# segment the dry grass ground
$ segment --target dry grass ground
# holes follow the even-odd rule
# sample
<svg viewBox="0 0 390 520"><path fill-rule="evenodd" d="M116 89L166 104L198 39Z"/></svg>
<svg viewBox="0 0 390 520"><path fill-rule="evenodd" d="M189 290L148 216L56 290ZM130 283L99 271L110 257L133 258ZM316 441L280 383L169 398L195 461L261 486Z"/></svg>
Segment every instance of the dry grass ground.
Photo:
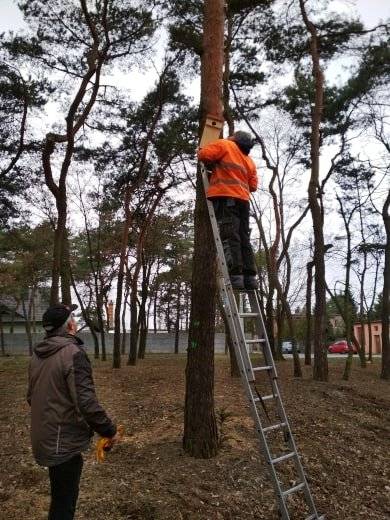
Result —
<svg viewBox="0 0 390 520"><path fill-rule="evenodd" d="M274 495L269 482L265 465L259 452L240 382L230 378L227 359L220 357L216 363L216 408L228 413L229 417L223 424L225 440L218 456L212 460L194 460L182 453L181 446L185 357L151 356L135 367L125 367L113 372L107 364L98 363L95 367L95 379L100 399L112 416L126 427L127 437L107 458L103 464L95 463L93 451L86 455L77 516L77 520L137 520L259 519L270 520L276 518ZM319 510L326 514L326 520L390 520L390 383L378 380L379 363L364 370L354 366L351 382L341 382L343 360L331 360L330 365L331 383L313 383L310 370L306 368L303 381L292 378L290 362L279 363L278 367L281 387L286 407ZM1 452L0 481L0 518L10 520L44 520L48 505L48 481L46 471L33 462L29 445L29 411L25 399L27 358L1 358L0 363L0 416Z"/></svg>

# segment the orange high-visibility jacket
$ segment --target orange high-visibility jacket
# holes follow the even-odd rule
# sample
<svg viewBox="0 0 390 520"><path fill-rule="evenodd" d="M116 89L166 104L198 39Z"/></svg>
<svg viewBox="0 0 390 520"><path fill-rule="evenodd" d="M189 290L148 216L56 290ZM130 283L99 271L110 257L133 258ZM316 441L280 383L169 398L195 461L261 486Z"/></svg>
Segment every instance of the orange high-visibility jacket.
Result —
<svg viewBox="0 0 390 520"><path fill-rule="evenodd" d="M206 162L216 162L211 175L210 184L207 193L207 197L229 197L236 198L248 201L250 197L250 192L256 191L258 185L258 181L255 164L251 158L243 153L234 141L226 139L220 139L205 146L198 151L198 160Z"/></svg>

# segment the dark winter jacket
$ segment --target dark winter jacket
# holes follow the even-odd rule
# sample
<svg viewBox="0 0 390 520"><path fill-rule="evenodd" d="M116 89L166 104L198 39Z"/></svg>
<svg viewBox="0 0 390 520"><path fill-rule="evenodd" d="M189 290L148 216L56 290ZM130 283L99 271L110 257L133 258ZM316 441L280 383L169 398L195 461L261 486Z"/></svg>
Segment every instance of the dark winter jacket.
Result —
<svg viewBox="0 0 390 520"><path fill-rule="evenodd" d="M102 436L113 437L117 429L98 402L95 392L90 362L82 346L83 342L78 338L60 330L51 334L35 347L29 369L29 383L27 399L31 407L31 437L33 454L39 465L46 466L53 466L64 462L88 448L94 431Z"/></svg>

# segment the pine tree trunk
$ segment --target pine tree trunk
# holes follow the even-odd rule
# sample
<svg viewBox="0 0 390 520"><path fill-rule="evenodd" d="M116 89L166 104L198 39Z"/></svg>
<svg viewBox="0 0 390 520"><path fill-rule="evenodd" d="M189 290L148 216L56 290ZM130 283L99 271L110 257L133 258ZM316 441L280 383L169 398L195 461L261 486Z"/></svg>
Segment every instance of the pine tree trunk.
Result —
<svg viewBox="0 0 390 520"><path fill-rule="evenodd" d="M216 276L216 265L212 234L201 176L198 167L197 178L194 231L194 254L192 282L191 313L189 331L189 339L186 372L186 384L183 445L185 451L195 457L209 458L216 455L218 448L218 433L214 405L214 350L215 328ZM208 112L218 117L222 117L222 88L224 36L224 0L204 0L203 49L201 60L201 109L202 127Z"/></svg>
<svg viewBox="0 0 390 520"><path fill-rule="evenodd" d="M177 298L176 309L175 330L174 352L176 354L180 353L179 352L179 344L180 324L180 318L181 300L180 302L181 294L181 284L182 283L178 282L177 287Z"/></svg>
<svg viewBox="0 0 390 520"><path fill-rule="evenodd" d="M117 288L114 317L114 327L113 350L113 368L120 368L121 364L121 311L122 303L123 285L125 274L125 265L129 231L131 220L131 215L129 207L131 196L131 191L129 186L127 186L125 192L124 209L125 207L125 220L123 224L121 243L120 257L118 269Z"/></svg>
<svg viewBox="0 0 390 520"><path fill-rule="evenodd" d="M225 330L226 339L226 343L228 348L230 360L230 373L231 377L236 378L240 377L240 372L234 347L231 338L230 332L228 327L226 327Z"/></svg>
<svg viewBox="0 0 390 520"><path fill-rule="evenodd" d="M22 299L22 308L25 321L25 327L28 343L29 351L29 355L31 356L33 352L33 346L31 332L31 326L28 314L26 307L25 299L23 297Z"/></svg>
<svg viewBox="0 0 390 520"><path fill-rule="evenodd" d="M382 212L386 235L385 256L383 280L382 322L382 362L381 379L390 380L390 190L389 190Z"/></svg>
<svg viewBox="0 0 390 520"><path fill-rule="evenodd" d="M319 41L316 27L307 17L304 0L299 0L303 20L310 35L310 50L312 61L312 74L314 78L315 90L315 101L312 113L311 130L311 148L310 152L311 160L311 175L308 188L308 200L312 218L314 234L314 249L313 260L315 268L315 298L313 343L314 347L314 356L313 379L321 381L328 381L328 369L327 352L323 342L325 335L326 296L325 273L325 254L322 210L318 198L319 193L320 153L320 125L323 111L324 83L324 78L320 63Z"/></svg>
<svg viewBox="0 0 390 520"><path fill-rule="evenodd" d="M313 269L313 262L307 262L307 278L306 301L306 326L305 349L305 365L310 366L311 364L311 359L312 327L312 305L311 301L312 297L312 291Z"/></svg>
<svg viewBox="0 0 390 520"><path fill-rule="evenodd" d="M143 257L142 264L142 280L141 297L141 301L139 315L139 324L140 322L139 336L138 359L144 359L145 355L146 345L147 332L148 328L148 322L149 310L147 310L147 306L148 290L150 278L151 270L151 265L147 265Z"/></svg>
<svg viewBox="0 0 390 520"><path fill-rule="evenodd" d="M139 341L138 358L140 359L144 359L145 357L146 347L147 337L148 331L147 322L145 319L141 324L139 336Z"/></svg>
<svg viewBox="0 0 390 520"><path fill-rule="evenodd" d="M158 286L156 286L156 289L154 294L153 305L153 326L154 334L158 333L157 332L157 310L158 292Z"/></svg>
<svg viewBox="0 0 390 520"><path fill-rule="evenodd" d="M368 356L368 360L371 364L373 362L372 351L373 344L372 337L372 326L370 313L368 313L367 321L368 331L368 337L369 343L368 347L369 349ZM363 333L364 335L364 331L363 329Z"/></svg>
<svg viewBox="0 0 390 520"><path fill-rule="evenodd" d="M217 302L220 314L222 318L224 324L225 334L225 354L229 351L230 363L230 371L232 377L240 377L240 373L238 365L234 347L231 336L230 332L229 325L220 297ZM235 295L236 301L237 299L237 295Z"/></svg>
<svg viewBox="0 0 390 520"><path fill-rule="evenodd" d="M62 252L60 260L61 289L62 303L67 305L71 305L71 290L70 267L70 256L69 243L68 232L65 227L63 234L62 242ZM65 214L65 222L66 220L66 212Z"/></svg>
<svg viewBox="0 0 390 520"><path fill-rule="evenodd" d="M89 316L85 307L82 299L79 293L71 270L69 271L70 279L71 283L81 309L82 315L86 323L90 330L93 339L94 345L94 358L99 360L99 341L92 322L89 318Z"/></svg>
<svg viewBox="0 0 390 520"><path fill-rule="evenodd" d="M50 294L50 306L59 303L60 277L63 264L62 261L64 241L67 213L66 191L65 187L61 190L59 190L56 200L57 212L57 221L54 234L53 261L52 262L52 280ZM62 302L66 304L70 302Z"/></svg>
<svg viewBox="0 0 390 520"><path fill-rule="evenodd" d="M133 278L131 289L130 300L130 341L129 354L128 358L127 365L135 366L137 361L138 341L139 328L138 313L137 295L138 283L137 285L138 278L137 273L134 273Z"/></svg>
<svg viewBox="0 0 390 520"><path fill-rule="evenodd" d="M1 355L4 357L6 355L5 348L5 343L4 332L2 316L1 309L0 310L0 339Z"/></svg>

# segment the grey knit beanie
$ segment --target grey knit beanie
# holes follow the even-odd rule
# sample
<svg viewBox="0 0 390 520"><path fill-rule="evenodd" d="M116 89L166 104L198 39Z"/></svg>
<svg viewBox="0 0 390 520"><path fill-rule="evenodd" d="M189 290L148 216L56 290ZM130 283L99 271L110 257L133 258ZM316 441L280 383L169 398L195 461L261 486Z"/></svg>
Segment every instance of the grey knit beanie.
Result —
<svg viewBox="0 0 390 520"><path fill-rule="evenodd" d="M232 136L234 141L239 147L246 155L248 154L255 143L255 141L251 134L247 132L243 131L236 131Z"/></svg>

